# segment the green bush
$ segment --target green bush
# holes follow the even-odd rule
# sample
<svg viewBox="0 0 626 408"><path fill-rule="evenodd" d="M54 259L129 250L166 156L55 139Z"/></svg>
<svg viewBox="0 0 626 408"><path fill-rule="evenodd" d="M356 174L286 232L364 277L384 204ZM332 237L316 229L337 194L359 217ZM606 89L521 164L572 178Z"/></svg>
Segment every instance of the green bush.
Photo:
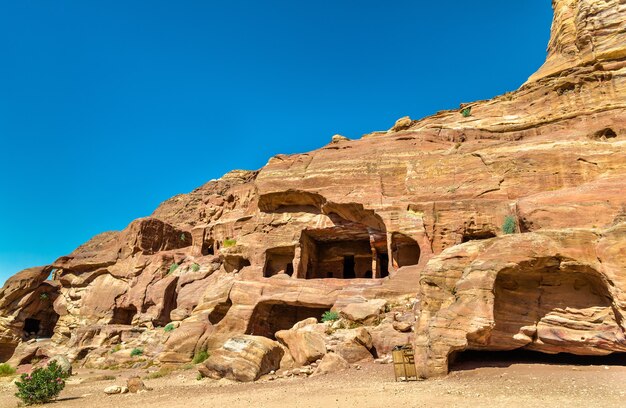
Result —
<svg viewBox="0 0 626 408"><path fill-rule="evenodd" d="M191 265L191 270L194 272L198 272L200 269L200 265L196 263L195 263Z"/></svg>
<svg viewBox="0 0 626 408"><path fill-rule="evenodd" d="M512 234L516 232L516 222L515 217L514 217L510 215L506 216L502 227L502 230L504 234Z"/></svg>
<svg viewBox="0 0 626 408"><path fill-rule="evenodd" d="M193 364L198 364L204 362L209 356L208 352L205 350L201 351L200 351L195 354L192 361Z"/></svg>
<svg viewBox="0 0 626 408"><path fill-rule="evenodd" d="M39 296L40 300L45 301L49 299L49 295L46 293L41 293Z"/></svg>
<svg viewBox="0 0 626 408"><path fill-rule="evenodd" d="M65 380L68 376L54 360L45 368L37 368L29 374L22 374L19 381L15 383L19 391L14 395L22 400L26 405L47 403L57 397L65 386Z"/></svg>
<svg viewBox="0 0 626 408"><path fill-rule="evenodd" d="M321 321L324 322L335 321L339 319L339 315L337 312L333 311L328 311L324 312L321 318Z"/></svg>
<svg viewBox="0 0 626 408"><path fill-rule="evenodd" d="M463 109L462 109L460 113L462 114L462 116L467 118L467 117L471 116L471 107L467 107Z"/></svg>
<svg viewBox="0 0 626 408"><path fill-rule="evenodd" d="M186 237L184 233L183 232L180 236L180 240L183 242L187 241L186 240Z"/></svg>
<svg viewBox="0 0 626 408"><path fill-rule="evenodd" d="M9 376L15 374L16 370L8 364L4 363L0 364L0 377Z"/></svg>
<svg viewBox="0 0 626 408"><path fill-rule="evenodd" d="M169 268L168 274L170 274L174 272L179 266L177 263L173 263Z"/></svg>
<svg viewBox="0 0 626 408"><path fill-rule="evenodd" d="M174 330L175 329L174 324L170 323L168 324L164 327L164 331L166 332L170 332Z"/></svg>
<svg viewBox="0 0 626 408"><path fill-rule="evenodd" d="M130 355L131 357L135 357L143 355L143 350L140 348L135 348L131 351Z"/></svg>
<svg viewBox="0 0 626 408"><path fill-rule="evenodd" d="M226 248L235 246L237 242L235 239L225 239L223 242L223 247Z"/></svg>
<svg viewBox="0 0 626 408"><path fill-rule="evenodd" d="M121 346L122 345L118 344L116 345L115 345L111 348L110 353L112 354L117 352L121 350Z"/></svg>

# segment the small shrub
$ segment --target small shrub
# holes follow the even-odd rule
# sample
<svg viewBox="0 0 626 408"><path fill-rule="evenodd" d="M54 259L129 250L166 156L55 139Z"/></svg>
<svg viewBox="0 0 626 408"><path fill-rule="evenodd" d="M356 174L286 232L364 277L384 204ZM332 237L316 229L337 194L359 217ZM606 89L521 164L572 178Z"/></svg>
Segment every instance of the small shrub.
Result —
<svg viewBox="0 0 626 408"><path fill-rule="evenodd" d="M140 348L135 348L131 351L130 355L131 357L135 357L143 355L143 350Z"/></svg>
<svg viewBox="0 0 626 408"><path fill-rule="evenodd" d="M225 239L222 246L225 248L232 247L236 245L237 241L234 239Z"/></svg>
<svg viewBox="0 0 626 408"><path fill-rule="evenodd" d="M4 363L3 363L1 364L0 365L0 377L10 376L14 374L15 374L16 370L8 364Z"/></svg>
<svg viewBox="0 0 626 408"><path fill-rule="evenodd" d="M169 268L168 274L170 274L174 272L179 266L177 263L173 263Z"/></svg>
<svg viewBox="0 0 626 408"><path fill-rule="evenodd" d="M194 272L198 272L200 269L200 265L196 263L195 263L191 265L191 270Z"/></svg>
<svg viewBox="0 0 626 408"><path fill-rule="evenodd" d="M175 329L174 324L170 323L168 324L164 327L164 331L166 332L170 332L174 330Z"/></svg>
<svg viewBox="0 0 626 408"><path fill-rule="evenodd" d="M200 373L198 373L196 377L196 380L199 381L200 381L204 378L202 374Z"/></svg>
<svg viewBox="0 0 626 408"><path fill-rule="evenodd" d="M467 117L471 116L471 107L467 107L463 109L462 109L460 113L461 113L463 117L467 118Z"/></svg>
<svg viewBox="0 0 626 408"><path fill-rule="evenodd" d="M26 405L47 403L57 397L63 389L65 385L65 379L68 376L54 360L45 368L40 368L36 369L29 374L22 374L19 381L15 383L19 391L14 395L22 400Z"/></svg>
<svg viewBox="0 0 626 408"><path fill-rule="evenodd" d="M321 321L324 322L335 321L339 319L339 315L337 312L333 311L328 311L324 312L321 318Z"/></svg>
<svg viewBox="0 0 626 408"><path fill-rule="evenodd" d="M198 364L203 362L209 357L209 353L205 350L201 351L200 351L195 354L192 361L193 364Z"/></svg>
<svg viewBox="0 0 626 408"><path fill-rule="evenodd" d="M39 296L40 300L45 301L49 299L49 295L46 293L41 293Z"/></svg>
<svg viewBox="0 0 626 408"><path fill-rule="evenodd" d="M516 232L516 222L515 217L514 217L510 215L506 216L502 227L502 230L504 234L512 234Z"/></svg>
<svg viewBox="0 0 626 408"><path fill-rule="evenodd" d="M186 237L184 233L183 232L180 236L180 240L183 242L187 241L186 240Z"/></svg>
<svg viewBox="0 0 626 408"><path fill-rule="evenodd" d="M118 344L114 346L113 346L111 350L110 351L111 354L115 353L121 350L121 346L122 345Z"/></svg>

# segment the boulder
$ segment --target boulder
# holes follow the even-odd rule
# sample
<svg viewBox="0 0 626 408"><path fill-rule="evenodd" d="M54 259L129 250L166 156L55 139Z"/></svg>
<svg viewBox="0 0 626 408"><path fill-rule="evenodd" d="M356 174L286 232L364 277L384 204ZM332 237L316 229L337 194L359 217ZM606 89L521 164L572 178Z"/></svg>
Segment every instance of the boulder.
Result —
<svg viewBox="0 0 626 408"><path fill-rule="evenodd" d="M305 365L314 362L322 357L326 354L326 347L324 337L320 334L312 330L313 325L318 322L314 317L301 322L296 323L292 329L279 331L275 335L277 339L287 347L295 362L299 365Z"/></svg>
<svg viewBox="0 0 626 408"><path fill-rule="evenodd" d="M122 392L122 387L117 385L113 385L113 386L106 387L104 390L104 393L108 395L121 394Z"/></svg>
<svg viewBox="0 0 626 408"><path fill-rule="evenodd" d="M248 335L238 335L229 340L219 349L214 352L204 363L199 365L198 369L203 376L215 379L225 378L242 382L254 381L261 376L279 368L280 361L283 356L283 350L279 343L265 337Z"/></svg>
<svg viewBox="0 0 626 408"><path fill-rule="evenodd" d="M344 136L337 134L333 135L332 138L331 143L338 143L344 141L349 141L350 139Z"/></svg>
<svg viewBox="0 0 626 408"><path fill-rule="evenodd" d="M372 338L369 332L361 326L360 328L349 330L343 330L336 333L335 337L338 341L338 343L334 348L334 352L342 357L350 363L366 360L373 360L373 356L370 350L372 350L373 346Z"/></svg>
<svg viewBox="0 0 626 408"><path fill-rule="evenodd" d="M336 353L329 353L324 356L312 375L315 376L322 375L339 371L346 370L350 368L350 363L347 361L340 355Z"/></svg>
<svg viewBox="0 0 626 408"><path fill-rule="evenodd" d="M54 362L58 363L57 364L66 375L72 375L72 366L70 362L65 356L61 355L55 355L48 360L47 364Z"/></svg>
<svg viewBox="0 0 626 408"><path fill-rule="evenodd" d="M137 376L133 377L130 377L127 381L127 387L129 392L134 393L145 390L148 390L141 378Z"/></svg>
<svg viewBox="0 0 626 408"><path fill-rule="evenodd" d="M374 323L379 319L380 319L384 311L387 301L383 299L374 299L363 302L357 303L351 303L343 307L339 310L342 317L348 320L368 325Z"/></svg>
<svg viewBox="0 0 626 408"><path fill-rule="evenodd" d="M412 122L411 118L408 115L397 120L391 130L389 131L396 132L407 129L411 126Z"/></svg>

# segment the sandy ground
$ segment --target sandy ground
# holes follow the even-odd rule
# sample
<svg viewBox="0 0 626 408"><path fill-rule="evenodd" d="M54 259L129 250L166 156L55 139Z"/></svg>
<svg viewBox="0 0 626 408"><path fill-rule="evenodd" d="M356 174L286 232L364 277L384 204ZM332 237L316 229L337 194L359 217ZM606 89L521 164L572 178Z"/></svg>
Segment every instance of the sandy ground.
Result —
<svg viewBox="0 0 626 408"><path fill-rule="evenodd" d="M138 371L94 371L78 370L52 407L143 407L184 408L199 407L281 407L315 408L338 407L465 407L617 407L626 404L626 365L609 366L603 365L579 366L522 362L478 367L474 364L462 364L446 378L404 383L394 381L392 365L363 364L361 368L314 378L293 378L244 384L207 380L196 381L196 370L176 371L164 377L145 381L152 390L144 393L107 396L102 392L105 387L116 384L124 386L126 378ZM0 385L0 408L17 407L18 400L13 395L15 386L6 382ZM97 379L104 375L116 375L116 380Z"/></svg>

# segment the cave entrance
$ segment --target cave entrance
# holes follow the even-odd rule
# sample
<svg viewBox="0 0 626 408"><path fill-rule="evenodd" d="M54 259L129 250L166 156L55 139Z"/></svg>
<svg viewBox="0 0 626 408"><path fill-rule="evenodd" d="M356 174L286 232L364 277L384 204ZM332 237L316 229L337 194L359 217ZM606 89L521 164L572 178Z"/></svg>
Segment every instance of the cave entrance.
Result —
<svg viewBox="0 0 626 408"><path fill-rule="evenodd" d="M203 242L201 250L201 253L203 256L214 255L215 251L215 246L214 241L213 239L209 239L204 241Z"/></svg>
<svg viewBox="0 0 626 408"><path fill-rule="evenodd" d="M468 350L461 352L454 353L450 356L449 363L450 371L458 371L471 370L483 367L508 367L515 364L531 364L564 365L582 366L601 365L626 366L626 353L614 353L609 355L599 356L592 356L578 355L567 353L549 354L523 349L516 349L508 351L488 351Z"/></svg>
<svg viewBox="0 0 626 408"><path fill-rule="evenodd" d="M334 278L341 279L360 279L384 277L384 273L389 270L387 266L380 266L387 254L387 242L385 233L357 223L344 222L329 228L303 231L300 242L301 255L298 270L298 277L309 279Z"/></svg>
<svg viewBox="0 0 626 408"><path fill-rule="evenodd" d="M40 323L39 319L27 318L24 323L24 331L26 334L34 336L39 333L40 329Z"/></svg>
<svg viewBox="0 0 626 408"><path fill-rule="evenodd" d="M137 307L131 305L127 307L116 307L113 312L113 316L111 320L110 324L131 325L133 320L137 313Z"/></svg>
<svg viewBox="0 0 626 408"><path fill-rule="evenodd" d="M24 321L24 327L23 329L24 337L29 339L36 338L49 338L53 336L55 327L59 317L59 315L52 311L50 312L40 312L33 317L26 318Z"/></svg>
<svg viewBox="0 0 626 408"><path fill-rule="evenodd" d="M222 302L215 306L213 310L209 313L208 319L211 324L216 325L224 318L232 306L232 302L229 297L226 301Z"/></svg>
<svg viewBox="0 0 626 408"><path fill-rule="evenodd" d="M394 266L398 268L404 266L417 265L419 262L421 252L418 244L415 240L404 234L398 233L393 233L391 247Z"/></svg>
<svg viewBox="0 0 626 408"><path fill-rule="evenodd" d="M39 303L34 312L24 319L23 332L23 339L44 338L50 338L53 336L56 325L59 318L59 314L54 309L52 304L59 294L56 292L51 291L41 293L38 297Z"/></svg>
<svg viewBox="0 0 626 408"><path fill-rule="evenodd" d="M601 355L617 351L626 351L624 344L624 332L619 324L623 319L621 313L612 306L612 299L606 285L598 272L588 266L567 262L555 257L537 259L500 271L495 281L494 292L494 315L495 325L492 331L487 348L494 350L509 350L519 348L524 348L547 353L569 353L579 355Z"/></svg>
<svg viewBox="0 0 626 408"><path fill-rule="evenodd" d="M240 270L244 268L251 265L250 261L242 256L238 255L228 255L224 257L224 269L229 273L242 271Z"/></svg>
<svg viewBox="0 0 626 408"><path fill-rule="evenodd" d="M307 305L291 304L271 302L261 302L255 307L246 330L246 334L262 336L275 340L275 334L277 331L290 329L297 323L308 318L313 317L319 320L324 312L329 310L333 305L317 305L313 306Z"/></svg>
<svg viewBox="0 0 626 408"><path fill-rule="evenodd" d="M286 247L280 247L269 249L266 252L264 271L264 277L270 277L275 275L284 274L292 276L294 271L293 262L295 254L295 246L288 246Z"/></svg>

